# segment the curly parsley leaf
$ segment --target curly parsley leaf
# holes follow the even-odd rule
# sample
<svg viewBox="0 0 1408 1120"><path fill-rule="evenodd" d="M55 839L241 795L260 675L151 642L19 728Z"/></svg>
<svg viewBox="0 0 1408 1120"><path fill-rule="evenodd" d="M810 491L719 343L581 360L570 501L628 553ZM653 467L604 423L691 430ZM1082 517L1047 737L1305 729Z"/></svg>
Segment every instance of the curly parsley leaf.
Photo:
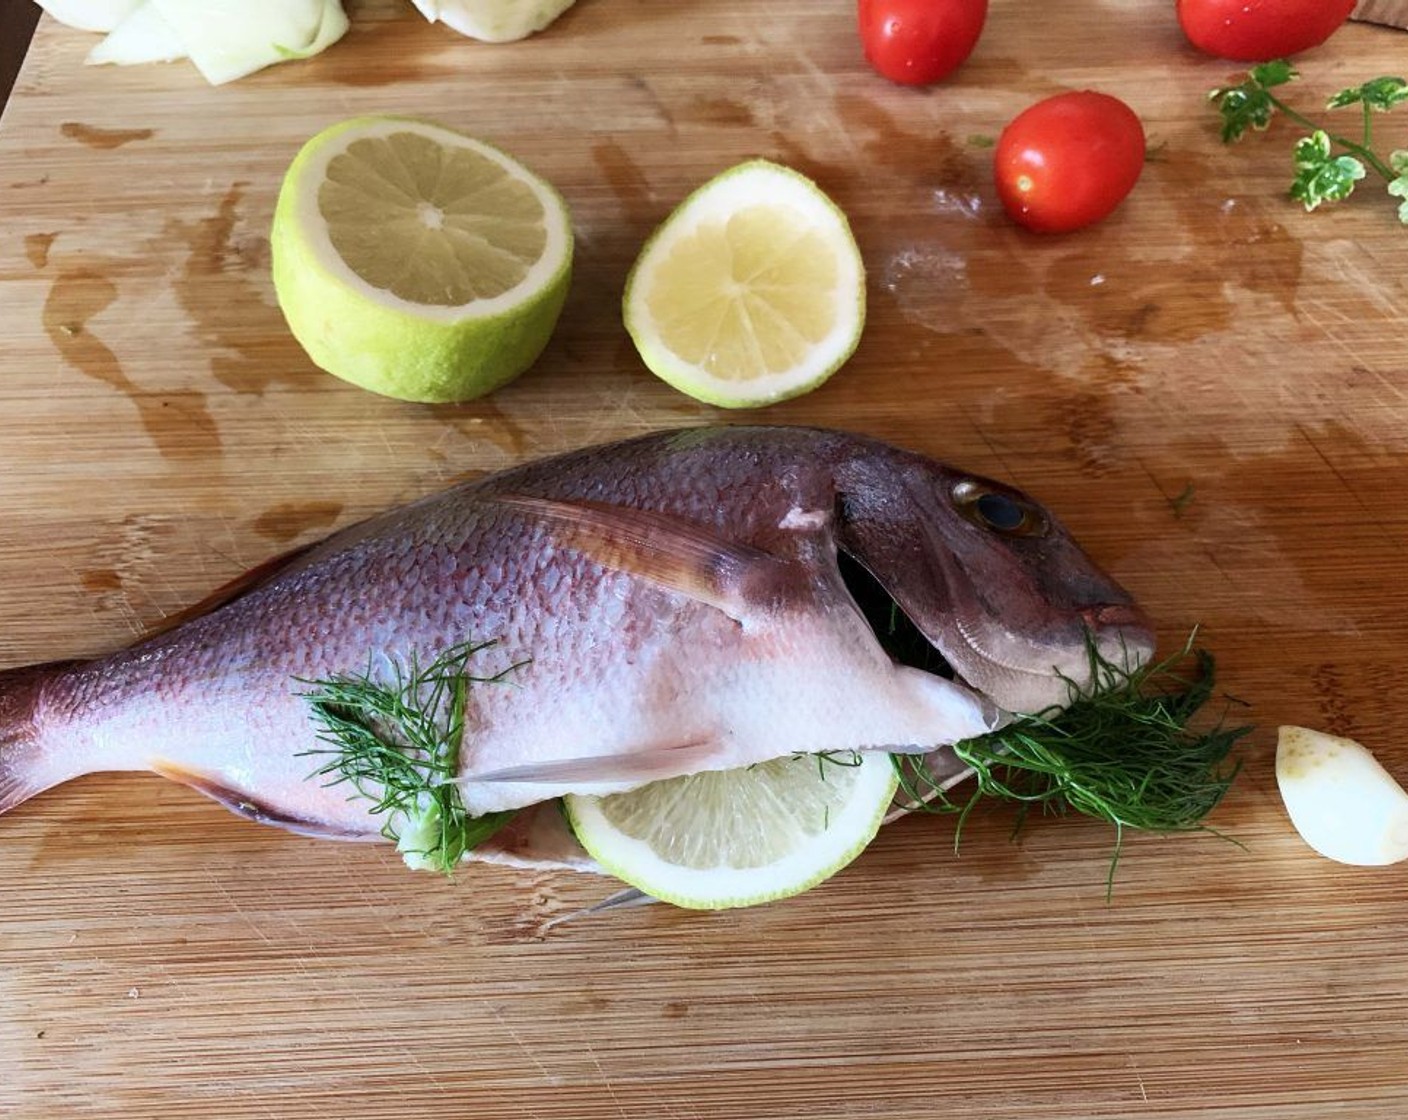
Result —
<svg viewBox="0 0 1408 1120"><path fill-rule="evenodd" d="M1238 140L1250 129L1265 130L1281 103L1269 92L1272 88L1295 80L1299 75L1288 61L1276 60L1252 68L1243 82L1236 86L1213 89L1208 95L1223 118L1222 137L1225 144Z"/></svg>
<svg viewBox="0 0 1408 1120"><path fill-rule="evenodd" d="M1259 64L1249 71L1249 79L1261 88L1266 89L1285 84L1297 79L1299 74L1288 60L1278 59Z"/></svg>
<svg viewBox="0 0 1408 1120"><path fill-rule="evenodd" d="M1208 95L1222 118L1221 136L1224 142L1239 140L1249 129L1264 130L1278 112L1306 128L1310 134L1297 141L1294 153L1296 174L1289 193L1309 210L1348 197L1370 170L1386 182L1389 195L1404 200L1399 207L1399 220L1408 225L1408 154L1394 152L1386 159L1373 147L1373 117L1408 102L1408 79L1397 76L1381 76L1339 91L1326 102L1330 110L1358 104L1362 114L1362 135L1350 136L1324 128L1271 91L1299 77L1293 66L1283 59L1253 67L1239 85L1214 89Z"/></svg>
<svg viewBox="0 0 1408 1120"><path fill-rule="evenodd" d="M1299 78L1298 72L1286 60L1275 60L1254 67L1249 71L1246 80L1236 86L1214 89L1209 94L1209 100L1215 103L1223 119L1222 138L1226 144L1240 139L1248 129L1265 130L1278 109L1286 108L1269 90Z"/></svg>
<svg viewBox="0 0 1408 1120"><path fill-rule="evenodd" d="M1370 110L1385 112L1408 100L1408 81L1401 77L1383 76L1371 80L1359 86L1342 90L1331 97L1327 103L1327 108L1334 109L1360 103Z"/></svg>
<svg viewBox="0 0 1408 1120"><path fill-rule="evenodd" d="M1390 154L1389 161L1392 170L1396 173L1397 177L1388 184L1387 190L1390 195L1405 200L1399 205L1398 215L1401 222L1408 225L1408 150L1398 150Z"/></svg>
<svg viewBox="0 0 1408 1120"><path fill-rule="evenodd" d="M1314 210L1323 203L1343 200L1353 192L1355 183L1365 177L1366 171L1363 163L1353 156L1333 154L1331 140L1327 133L1318 130L1309 137L1302 138L1296 145L1295 152L1296 176L1290 191L1292 197L1302 202L1307 210Z"/></svg>
<svg viewBox="0 0 1408 1120"><path fill-rule="evenodd" d="M1249 129L1260 131L1267 128L1275 112L1274 100L1268 92L1250 80L1237 86L1215 89L1210 92L1209 98L1216 106L1222 118L1221 137L1224 143L1232 143L1242 138Z"/></svg>

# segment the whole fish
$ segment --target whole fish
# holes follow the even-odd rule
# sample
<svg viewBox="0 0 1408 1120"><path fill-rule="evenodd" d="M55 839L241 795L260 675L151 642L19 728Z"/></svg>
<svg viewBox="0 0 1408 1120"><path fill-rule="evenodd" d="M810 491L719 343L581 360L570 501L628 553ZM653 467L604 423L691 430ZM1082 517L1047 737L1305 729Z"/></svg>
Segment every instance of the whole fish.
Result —
<svg viewBox="0 0 1408 1120"><path fill-rule="evenodd" d="M484 676L524 661L503 684L470 687L458 785L470 814L532 806L476 854L483 859L570 865L587 862L547 803L565 792L607 793L682 774L743 766L795 753L863 749L928 753L989 730L1013 712L1036 711L1068 700L1068 681L1088 681L1090 638L1108 659L1140 663L1153 652L1153 633L1127 593L1094 565L1049 512L1018 490L861 436L799 427L724 427L667 432L559 456L458 486L353 526L251 575L224 602L134 646L94 660L33 666L0 672L0 813L61 782L95 771L150 770L188 785L252 819L326 837L378 839L381 826L368 801L310 778L317 741L303 682L370 672L385 675L471 639L496 641L474 672ZM896 662L883 648L843 577L841 555L860 565L952 668L952 679Z"/></svg>

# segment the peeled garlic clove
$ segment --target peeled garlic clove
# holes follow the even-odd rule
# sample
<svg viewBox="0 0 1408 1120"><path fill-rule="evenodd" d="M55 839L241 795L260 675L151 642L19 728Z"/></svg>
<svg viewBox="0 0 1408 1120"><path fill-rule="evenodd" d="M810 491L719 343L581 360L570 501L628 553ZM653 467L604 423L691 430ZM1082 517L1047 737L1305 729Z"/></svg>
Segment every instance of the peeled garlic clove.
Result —
<svg viewBox="0 0 1408 1120"><path fill-rule="evenodd" d="M1275 770L1281 795L1292 822L1303 839L1320 854L1342 863L1365 866L1392 864L1408 858L1408 794L1363 745L1354 741L1299 727L1287 726L1279 728Z"/></svg>

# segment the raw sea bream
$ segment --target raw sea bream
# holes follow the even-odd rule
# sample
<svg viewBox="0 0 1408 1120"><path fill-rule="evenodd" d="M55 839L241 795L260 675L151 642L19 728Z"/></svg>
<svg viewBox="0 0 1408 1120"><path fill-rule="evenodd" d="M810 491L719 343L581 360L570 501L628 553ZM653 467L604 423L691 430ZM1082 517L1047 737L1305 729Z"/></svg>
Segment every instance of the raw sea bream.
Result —
<svg viewBox="0 0 1408 1120"><path fill-rule="evenodd" d="M1012 714L1062 704L1089 677L1089 639L1106 659L1141 662L1153 652L1153 633L1127 593L1094 565L1049 512L1019 491L867 438L832 431L782 427L719 427L667 432L559 456L461 485L350 527L259 572L218 607L109 656L0 672L0 812L53 786L93 771L150 770L186 784L250 818L318 836L374 840L382 834L370 802L311 779L317 740L302 682L428 662L459 642L494 639L473 670L487 676L524 661L502 684L470 687L459 763L460 793L470 814L530 807L474 854L482 858L531 863L584 863L551 800L567 792L608 793L687 773L738 767L800 752L863 750L928 753L987 731ZM953 678L895 662L882 646L842 575L842 553L866 572L951 667Z"/></svg>

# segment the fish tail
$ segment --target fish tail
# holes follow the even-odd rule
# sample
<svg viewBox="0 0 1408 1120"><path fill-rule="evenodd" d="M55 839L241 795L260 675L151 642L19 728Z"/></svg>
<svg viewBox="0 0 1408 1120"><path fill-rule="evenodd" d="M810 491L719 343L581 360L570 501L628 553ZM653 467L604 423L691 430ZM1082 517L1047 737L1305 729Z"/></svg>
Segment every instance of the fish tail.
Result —
<svg viewBox="0 0 1408 1120"><path fill-rule="evenodd" d="M6 812L62 780L67 775L55 774L47 759L45 745L41 743L37 711L42 687L61 670L72 666L75 662L54 662L0 671L0 813Z"/></svg>

